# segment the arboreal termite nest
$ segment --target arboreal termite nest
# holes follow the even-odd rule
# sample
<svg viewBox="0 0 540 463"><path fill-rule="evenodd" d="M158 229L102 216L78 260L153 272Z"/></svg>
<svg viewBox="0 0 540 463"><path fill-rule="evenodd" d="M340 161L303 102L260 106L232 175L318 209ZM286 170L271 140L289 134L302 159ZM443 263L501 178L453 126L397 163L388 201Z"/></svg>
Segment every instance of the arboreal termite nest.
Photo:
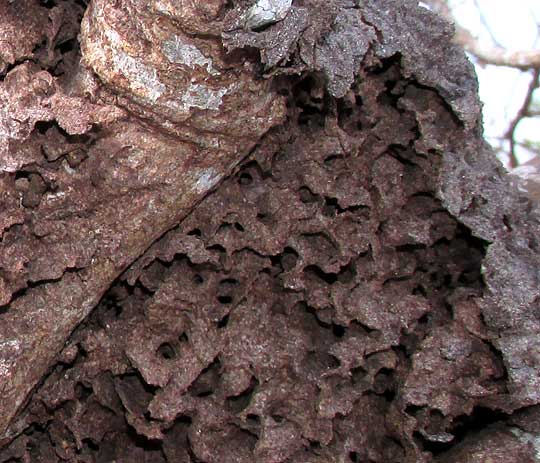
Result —
<svg viewBox="0 0 540 463"><path fill-rule="evenodd" d="M421 462L482 461L504 454L507 461L535 461L539 431L538 404L538 216L535 207L513 189L482 139L475 77L461 50L451 44L451 27L412 1L297 0L269 21L246 24L247 16L280 2L98 1L24 1L0 5L0 27L33 46L2 44L0 50L5 76L0 88L3 101L2 209L0 343L0 462L26 461L279 462Z"/></svg>

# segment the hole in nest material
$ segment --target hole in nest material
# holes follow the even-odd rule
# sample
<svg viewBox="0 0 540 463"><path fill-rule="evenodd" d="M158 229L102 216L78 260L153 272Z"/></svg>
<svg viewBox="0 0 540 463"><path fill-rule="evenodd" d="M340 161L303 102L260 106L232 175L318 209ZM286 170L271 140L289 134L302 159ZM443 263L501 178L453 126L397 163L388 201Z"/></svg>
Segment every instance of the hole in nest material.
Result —
<svg viewBox="0 0 540 463"><path fill-rule="evenodd" d="M232 303L233 299L231 296L227 295L221 295L217 297L217 300L222 304L227 305Z"/></svg>
<svg viewBox="0 0 540 463"><path fill-rule="evenodd" d="M175 358L176 357L176 353L174 349L171 344L166 342L160 345L157 350L157 354L162 358L166 360L170 360Z"/></svg>
<svg viewBox="0 0 540 463"><path fill-rule="evenodd" d="M252 175L246 172L244 172L239 176L238 181L238 183L243 186L247 186L252 184L253 183L253 179Z"/></svg>

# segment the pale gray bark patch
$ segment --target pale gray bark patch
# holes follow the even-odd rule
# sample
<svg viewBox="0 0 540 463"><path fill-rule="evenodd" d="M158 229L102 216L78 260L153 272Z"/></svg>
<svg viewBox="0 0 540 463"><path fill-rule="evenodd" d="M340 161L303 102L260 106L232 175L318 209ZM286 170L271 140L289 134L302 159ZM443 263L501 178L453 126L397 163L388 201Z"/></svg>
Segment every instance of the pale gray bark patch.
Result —
<svg viewBox="0 0 540 463"><path fill-rule="evenodd" d="M285 18L292 5L292 0L259 0L245 13L245 26L251 29L255 29L275 23Z"/></svg>

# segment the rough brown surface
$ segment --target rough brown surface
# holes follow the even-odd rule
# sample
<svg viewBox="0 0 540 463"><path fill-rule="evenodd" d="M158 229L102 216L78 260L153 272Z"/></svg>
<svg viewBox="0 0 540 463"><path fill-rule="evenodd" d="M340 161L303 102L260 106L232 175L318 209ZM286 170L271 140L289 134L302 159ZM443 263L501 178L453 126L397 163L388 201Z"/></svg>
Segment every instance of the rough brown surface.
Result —
<svg viewBox="0 0 540 463"><path fill-rule="evenodd" d="M0 43L5 78L0 84L2 111L0 286L0 462L436 462L539 461L540 341L538 210L514 189L482 139L475 77L461 50L450 43L451 27L411 1L295 1L283 20L254 31L245 28L245 13L253 2L94 1L89 5L76 1L7 3L0 8L0 34L19 39Z"/></svg>

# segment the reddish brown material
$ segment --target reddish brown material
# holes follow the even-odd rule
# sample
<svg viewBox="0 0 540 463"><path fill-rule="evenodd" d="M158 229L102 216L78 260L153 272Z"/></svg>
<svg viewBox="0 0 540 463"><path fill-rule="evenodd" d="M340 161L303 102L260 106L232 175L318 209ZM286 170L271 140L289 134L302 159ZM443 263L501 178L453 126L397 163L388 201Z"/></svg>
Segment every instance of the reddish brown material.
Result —
<svg viewBox="0 0 540 463"><path fill-rule="evenodd" d="M17 63L0 85L5 156L1 156L0 291L4 304L0 310L0 462L310 462L426 462L535 461L538 457L539 356L538 209L514 189L482 139L474 74L462 51L450 43L451 28L411 0L366 0L356 7L350 0L295 1L284 19L251 31L241 21L252 2L94 1L86 9L81 31L81 57L75 39L84 8L77 2L47 2L20 10L30 36L49 37L32 55L33 63Z"/></svg>
<svg viewBox="0 0 540 463"><path fill-rule="evenodd" d="M239 58L232 70L223 69L222 61L210 65L227 91L209 90L215 97L211 105L201 105L203 95L188 95L180 115L173 111L172 123L182 122L182 130L170 129L171 135L144 125L142 120L127 116L128 112L138 111L144 116L148 102L136 92L148 90L146 81L137 87L135 74L159 65L161 72L172 76L166 85L155 80L157 86L176 92L169 103L182 96L179 80L196 86L199 72L203 81L210 73L196 62L193 69L171 62L158 61L152 53L162 53L164 43L155 36L142 61L132 43L129 50L108 52L105 31L112 35L120 32L132 37L139 37L135 28L145 25L143 13L124 16L115 23L113 13L124 12L109 2L94 2L83 23L82 47L85 63L106 84L98 93L87 71L75 67L70 70L73 80L68 85L80 95L101 94L90 98L68 95L51 74L23 63L10 72L2 85L5 100L4 133L6 155L3 159L3 172L22 171L28 165L27 181L13 179L6 192L13 190L10 200L12 214L6 214L1 252L3 269L1 302L7 305L0 326L0 388L0 432L4 432L73 330L88 314L120 272L162 234L173 226L246 155L263 133L282 119L283 105L264 82L255 83L253 69ZM55 119L67 135L58 141L65 149L48 144L57 131L53 126L43 134L34 129L36 123ZM172 124L156 107L151 122L167 128ZM121 88L128 81L124 104L113 99L109 91ZM73 167L65 156L81 149L85 161ZM69 135L86 134L96 123L104 128L100 136L86 135L78 139ZM170 24L167 41L184 31L176 24ZM210 63L219 45L205 50ZM21 150L7 149L15 143L24 144ZM124 63L115 68L115 58ZM251 128L248 134L243 129L247 123ZM98 58L89 50L100 50ZM112 14L103 16L100 7ZM93 27L102 35L92 35ZM154 20L149 15L149 30ZM128 46L114 42L114 47ZM21 199L17 201L17 188Z"/></svg>

